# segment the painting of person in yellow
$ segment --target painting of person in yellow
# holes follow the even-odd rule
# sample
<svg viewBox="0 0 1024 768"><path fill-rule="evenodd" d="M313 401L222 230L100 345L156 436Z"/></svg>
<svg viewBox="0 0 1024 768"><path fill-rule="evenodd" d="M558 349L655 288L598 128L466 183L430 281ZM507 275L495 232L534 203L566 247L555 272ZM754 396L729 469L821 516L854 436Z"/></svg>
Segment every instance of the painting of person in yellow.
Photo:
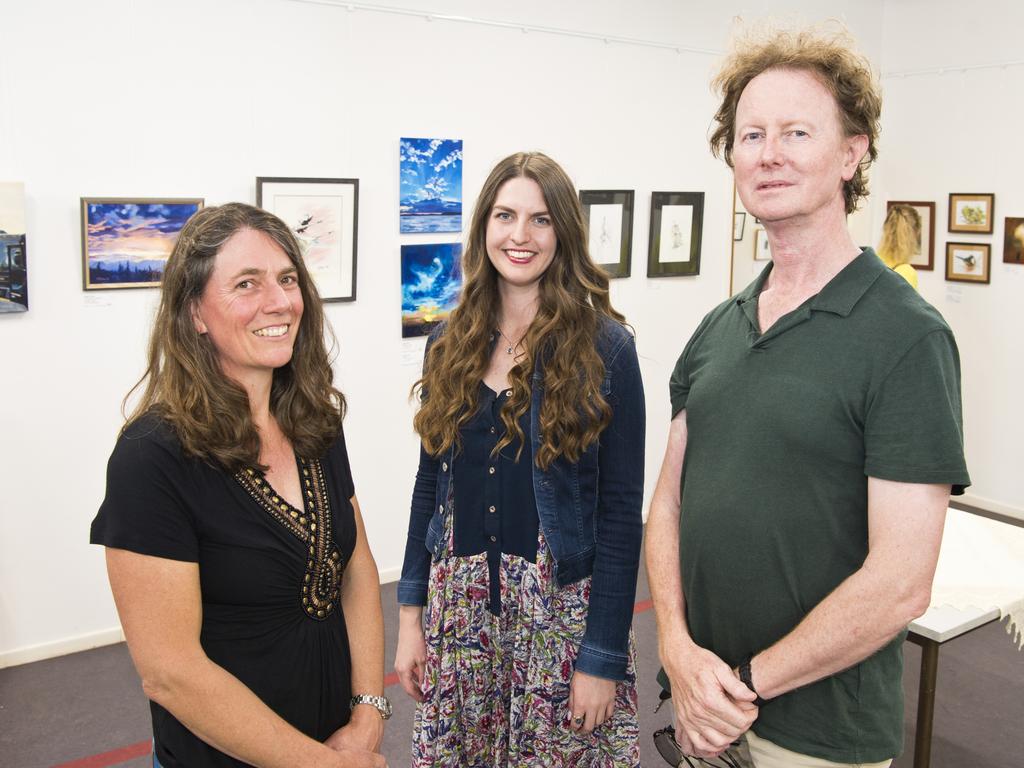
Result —
<svg viewBox="0 0 1024 768"><path fill-rule="evenodd" d="M903 277L917 290L918 280L916 272L909 262L914 255L919 252L921 245L921 216L912 206L899 204L891 207L883 225L881 240L876 252L885 264Z"/></svg>

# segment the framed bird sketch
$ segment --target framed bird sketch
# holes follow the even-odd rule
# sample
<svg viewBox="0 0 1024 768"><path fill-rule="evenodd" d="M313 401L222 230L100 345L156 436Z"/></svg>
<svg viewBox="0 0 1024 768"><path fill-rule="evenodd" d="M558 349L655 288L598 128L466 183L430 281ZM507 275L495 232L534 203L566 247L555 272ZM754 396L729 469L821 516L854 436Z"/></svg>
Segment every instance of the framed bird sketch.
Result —
<svg viewBox="0 0 1024 768"><path fill-rule="evenodd" d="M358 219L358 179L269 177L256 177L256 205L276 215L286 223L298 239L306 266L324 302L347 302L356 300L356 270Z"/></svg>
<svg viewBox="0 0 1024 768"><path fill-rule="evenodd" d="M634 190L579 190L579 196L589 231L588 247L591 258L610 278L629 277L631 268L631 247L632 241Z"/></svg>
<svg viewBox="0 0 1024 768"><path fill-rule="evenodd" d="M947 242L946 271L946 280L952 281L990 283L990 266L991 246L986 243Z"/></svg>
<svg viewBox="0 0 1024 768"><path fill-rule="evenodd" d="M652 196L647 277L686 276L699 275L704 197L704 192L653 192Z"/></svg>

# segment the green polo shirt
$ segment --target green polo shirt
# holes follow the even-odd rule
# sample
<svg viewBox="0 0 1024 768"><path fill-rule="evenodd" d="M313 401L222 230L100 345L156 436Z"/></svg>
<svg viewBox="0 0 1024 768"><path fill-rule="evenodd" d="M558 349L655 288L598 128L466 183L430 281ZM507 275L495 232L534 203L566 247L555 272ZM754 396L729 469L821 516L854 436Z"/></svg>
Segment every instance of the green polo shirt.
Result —
<svg viewBox="0 0 1024 768"><path fill-rule="evenodd" d="M673 416L686 408L688 437L681 481L680 559L689 626L694 640L734 666L745 656L772 645L796 626L810 610L862 565L868 550L867 477L903 482L951 484L956 495L970 482L963 455L959 358L953 335L941 315L871 251L866 249L817 294L760 334L757 318L758 298L772 264L746 290L717 307L701 323L678 360L670 385ZM844 763L877 762L896 756L902 749L902 634L858 666L776 698L763 706L753 728L758 735L797 752Z"/></svg>

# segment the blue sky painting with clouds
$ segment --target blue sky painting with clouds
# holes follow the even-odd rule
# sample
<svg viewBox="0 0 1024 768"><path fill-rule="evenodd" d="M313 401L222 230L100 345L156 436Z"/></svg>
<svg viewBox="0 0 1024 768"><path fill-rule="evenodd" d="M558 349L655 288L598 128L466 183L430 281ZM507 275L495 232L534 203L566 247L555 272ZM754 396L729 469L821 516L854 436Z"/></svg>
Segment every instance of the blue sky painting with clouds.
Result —
<svg viewBox="0 0 1024 768"><path fill-rule="evenodd" d="M400 146L400 232L461 232L462 196L462 140L414 138L401 138Z"/></svg>

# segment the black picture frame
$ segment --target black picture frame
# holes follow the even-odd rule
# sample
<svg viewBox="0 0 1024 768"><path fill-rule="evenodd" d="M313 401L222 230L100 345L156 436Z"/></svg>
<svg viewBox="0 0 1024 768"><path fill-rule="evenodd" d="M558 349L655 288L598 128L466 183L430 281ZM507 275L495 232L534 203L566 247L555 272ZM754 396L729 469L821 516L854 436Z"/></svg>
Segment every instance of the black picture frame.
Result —
<svg viewBox="0 0 1024 768"><path fill-rule="evenodd" d="M359 200L359 180L347 178L256 177L256 206L275 214L289 226L299 241L311 277L323 302L352 302L356 301ZM322 219L306 220L308 214L300 213L308 207L320 205L327 218L338 219L329 223ZM328 234L336 226L341 236L317 242L321 235L311 228L319 224ZM310 248L316 248L321 251L314 257ZM319 261L323 268L316 268L315 260Z"/></svg>
<svg viewBox="0 0 1024 768"><path fill-rule="evenodd" d="M703 220L704 192L652 192L647 277L699 276ZM674 211L671 222L665 215L666 208L692 208L689 214ZM690 230L687 234L680 225L682 217L689 217ZM663 231L672 237L670 242L662 242Z"/></svg>
<svg viewBox="0 0 1024 768"><path fill-rule="evenodd" d="M744 237L746 218L746 212L734 212L733 242L737 242L742 241Z"/></svg>
<svg viewBox="0 0 1024 768"><path fill-rule="evenodd" d="M634 205L634 190L579 190L579 197L588 229L589 236L588 247L592 260L611 278L622 278L630 276ZM603 219L600 232L593 228L591 224L593 206L613 206L621 206L621 219L614 223L610 234L607 229L607 221ZM618 231L618 240L617 249L614 240L616 224ZM612 261L607 256L617 254L617 260ZM612 235L606 242L602 242L602 238Z"/></svg>

